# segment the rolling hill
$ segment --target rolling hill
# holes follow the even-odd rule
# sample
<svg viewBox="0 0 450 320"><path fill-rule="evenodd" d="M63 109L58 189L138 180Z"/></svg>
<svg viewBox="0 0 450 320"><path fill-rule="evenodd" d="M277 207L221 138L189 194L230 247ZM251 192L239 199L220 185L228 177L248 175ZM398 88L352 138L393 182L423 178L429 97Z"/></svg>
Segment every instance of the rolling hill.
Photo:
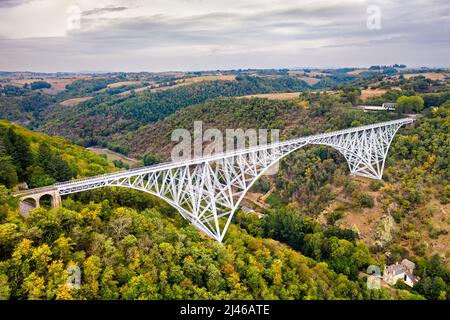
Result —
<svg viewBox="0 0 450 320"><path fill-rule="evenodd" d="M248 94L291 91L303 91L309 87L305 82L289 78L283 79L271 79L251 77L242 77L232 81L215 81L201 82L156 92L145 91L125 96L100 96L73 106L62 106L57 104L50 107L45 110L39 130L54 135L66 137L84 146L99 145L107 146L118 151L127 151L125 146L110 145L110 136L117 134L125 134L149 123L153 123L163 119L179 109L200 103L212 98L227 96L242 96Z"/></svg>

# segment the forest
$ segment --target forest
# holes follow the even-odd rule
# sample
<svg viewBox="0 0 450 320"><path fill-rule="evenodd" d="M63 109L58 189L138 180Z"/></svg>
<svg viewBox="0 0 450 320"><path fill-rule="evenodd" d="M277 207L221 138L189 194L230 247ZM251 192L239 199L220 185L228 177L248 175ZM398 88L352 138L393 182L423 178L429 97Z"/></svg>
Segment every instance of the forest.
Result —
<svg viewBox="0 0 450 320"><path fill-rule="evenodd" d="M347 275L331 269L326 262L318 262L276 241L252 236L237 226L231 226L227 239L223 245L207 239L170 209L151 198L128 191L103 190L101 195L102 201L86 203L69 199L65 201L63 208L47 209L35 209L25 221L14 208L17 203L4 187L0 191L0 244L2 249L0 259L0 297L16 299L384 299L396 297L384 290L368 290L364 279L350 280ZM78 266L82 271L83 279L80 289L70 288L67 283L68 268L72 266ZM342 253L342 259L348 254L353 255L360 265L368 264L368 251L358 247L363 256L357 257L356 253ZM421 297L400 289L397 298L408 299Z"/></svg>
<svg viewBox="0 0 450 320"><path fill-rule="evenodd" d="M49 185L56 182L67 181L73 178L96 175L110 171L114 168L105 159L90 152L81 147L73 145L63 139L57 138L51 138L47 136L29 131L21 127L2 120L0 124L0 183L9 188L16 186L18 182L25 183L30 187L40 187Z"/></svg>
<svg viewBox="0 0 450 320"><path fill-rule="evenodd" d="M303 91L308 87L305 82L289 78L279 80L251 77L239 77L234 81L213 81L183 86L157 92L146 91L125 96L100 95L90 100L68 109L55 105L46 109L39 129L49 134L64 136L83 146L100 145L107 146L116 151L124 152L123 148L107 145L114 135L121 134L125 135L129 132L137 129L142 125L159 121L176 111L183 108L200 103L212 98L227 96L241 96L249 94L288 91Z"/></svg>

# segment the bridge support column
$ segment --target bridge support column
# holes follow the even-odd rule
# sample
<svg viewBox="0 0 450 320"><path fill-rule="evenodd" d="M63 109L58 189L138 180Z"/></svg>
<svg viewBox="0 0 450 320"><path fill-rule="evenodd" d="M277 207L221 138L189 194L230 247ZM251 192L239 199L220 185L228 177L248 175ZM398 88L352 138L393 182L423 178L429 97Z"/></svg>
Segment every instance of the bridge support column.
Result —
<svg viewBox="0 0 450 320"><path fill-rule="evenodd" d="M382 180L383 173L386 159L392 140L397 132L404 123L402 122L392 122L384 126L376 127L354 132L344 132L332 136L320 137L310 142L313 144L326 145L335 148L344 156L348 163L351 174L373 179Z"/></svg>
<svg viewBox="0 0 450 320"><path fill-rule="evenodd" d="M52 208L54 208L60 206L61 206L62 202L61 197L57 191L54 191L52 195L52 201L51 199Z"/></svg>

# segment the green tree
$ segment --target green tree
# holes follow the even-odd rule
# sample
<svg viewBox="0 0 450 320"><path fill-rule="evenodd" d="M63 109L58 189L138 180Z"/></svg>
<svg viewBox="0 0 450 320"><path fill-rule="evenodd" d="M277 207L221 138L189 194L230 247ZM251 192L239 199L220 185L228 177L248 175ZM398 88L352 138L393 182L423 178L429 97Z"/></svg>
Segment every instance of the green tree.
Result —
<svg viewBox="0 0 450 320"><path fill-rule="evenodd" d="M49 176L53 179L57 181L63 181L71 179L73 175L72 171L70 167L67 162L63 160L59 154L53 152L49 144L43 141L39 146L36 158L36 164L44 170L45 174Z"/></svg>
<svg viewBox="0 0 450 320"><path fill-rule="evenodd" d="M57 181L66 181L71 179L74 175L71 168L67 162L63 160L61 156L58 154L54 153L52 159L52 165L49 169L51 176Z"/></svg>
<svg viewBox="0 0 450 320"><path fill-rule="evenodd" d="M6 300L10 298L11 289L10 288L8 281L8 277L4 274L0 273L0 300Z"/></svg>
<svg viewBox="0 0 450 320"><path fill-rule="evenodd" d="M11 157L7 155L6 150L6 149L3 144L3 142L0 138L0 184L4 184L6 187L11 188L15 185L17 184L18 180L17 171L16 173L16 168L13 163L13 161Z"/></svg>
<svg viewBox="0 0 450 320"><path fill-rule="evenodd" d="M295 249L299 249L302 248L304 235L307 233L312 233L317 226L311 219L304 217L301 213L291 210L282 209L272 212L266 215L263 221L263 225L266 236L285 242Z"/></svg>
<svg viewBox="0 0 450 320"><path fill-rule="evenodd" d="M53 156L53 153L51 149L49 144L45 142L43 142L39 144L39 146L36 157L36 163L41 167L47 172L50 167L51 169L51 164Z"/></svg>
<svg viewBox="0 0 450 320"><path fill-rule="evenodd" d="M219 291L225 284L225 282L221 274L221 273L214 264L210 264L212 265L209 265L207 270L208 278L206 284L209 291L214 294L219 292Z"/></svg>
<svg viewBox="0 0 450 320"><path fill-rule="evenodd" d="M51 88L51 84L47 82L43 81L36 81L31 83L31 89L34 90L42 89Z"/></svg>
<svg viewBox="0 0 450 320"><path fill-rule="evenodd" d="M97 256L90 256L84 261L83 266L83 274L84 274L82 286L83 293L90 299L96 299L99 291L99 280L101 273L102 268L101 267L101 259Z"/></svg>
<svg viewBox="0 0 450 320"><path fill-rule="evenodd" d="M33 188L47 186L55 183L57 181L56 180L46 173L42 167L38 166L33 166L30 171L29 178L29 186Z"/></svg>
<svg viewBox="0 0 450 320"><path fill-rule="evenodd" d="M402 96L397 99L396 111L399 113L418 113L422 111L424 107L424 101L421 97L417 96Z"/></svg>
<svg viewBox="0 0 450 320"><path fill-rule="evenodd" d="M144 164L145 166L149 166L157 164L161 162L162 162L162 158L160 156L152 154L146 154L143 159Z"/></svg>
<svg viewBox="0 0 450 320"><path fill-rule="evenodd" d="M33 155L31 151L30 146L27 140L22 135L18 134L10 127L7 132L7 140L6 149L8 153L11 157L17 169L17 173L20 180L24 180L26 173L27 168L32 165L33 161Z"/></svg>

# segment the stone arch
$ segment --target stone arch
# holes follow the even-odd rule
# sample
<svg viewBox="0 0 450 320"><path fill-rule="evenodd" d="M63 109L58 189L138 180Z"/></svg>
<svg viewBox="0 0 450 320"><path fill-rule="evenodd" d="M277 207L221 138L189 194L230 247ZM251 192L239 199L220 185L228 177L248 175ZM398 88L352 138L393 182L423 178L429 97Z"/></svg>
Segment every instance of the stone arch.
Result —
<svg viewBox="0 0 450 320"><path fill-rule="evenodd" d="M52 208L54 208L61 205L61 198L58 192L56 190L54 191L42 194L40 198L41 199L44 197L49 196L50 198L50 204Z"/></svg>
<svg viewBox="0 0 450 320"><path fill-rule="evenodd" d="M53 207L54 199L53 195L48 193L44 194L42 194L39 198L39 206L47 209Z"/></svg>
<svg viewBox="0 0 450 320"><path fill-rule="evenodd" d="M23 215L27 216L30 210L41 207L41 200L48 199L48 203L47 207L51 207L53 208L59 206L61 203L61 199L59 193L55 190L45 192L32 194L28 194L21 197L19 203L19 212Z"/></svg>
<svg viewBox="0 0 450 320"><path fill-rule="evenodd" d="M22 216L27 217L30 211L40 206L39 199L38 199L34 196L29 196L27 197L21 198L19 202L19 212Z"/></svg>
<svg viewBox="0 0 450 320"><path fill-rule="evenodd" d="M34 197L30 196L31 197L28 197L20 199L20 202L27 204L34 207L34 208L39 207L39 200Z"/></svg>

